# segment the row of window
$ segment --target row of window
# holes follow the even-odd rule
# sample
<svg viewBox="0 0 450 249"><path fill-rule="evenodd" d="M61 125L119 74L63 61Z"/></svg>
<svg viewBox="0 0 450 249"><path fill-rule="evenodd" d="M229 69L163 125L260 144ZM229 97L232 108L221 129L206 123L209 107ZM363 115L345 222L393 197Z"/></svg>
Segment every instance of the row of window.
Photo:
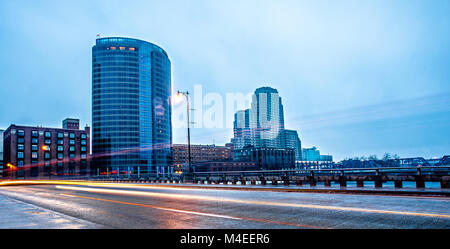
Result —
<svg viewBox="0 0 450 249"><path fill-rule="evenodd" d="M51 138L52 136L52 132L48 131L46 131L43 133L45 138ZM24 137L25 135L25 131L23 130L18 130L17 133L19 137ZM37 137L39 136L39 132L35 130L31 131L31 136L33 137ZM58 138L62 138L64 137L64 133L60 132L58 132L57 135ZM88 136L84 133L82 133L80 137L82 138L80 139L86 139L87 137ZM69 133L69 138L75 138L75 133Z"/></svg>
<svg viewBox="0 0 450 249"><path fill-rule="evenodd" d="M51 153L49 152L45 152L44 155L44 159L48 160L51 159ZM24 152L18 152L17 155L17 159L24 159ZM38 159L38 152L32 152L31 154L31 158L34 159ZM64 158L64 154L62 153L57 153L57 157L58 159L62 159ZM75 158L75 154L74 153L70 153L69 156L69 158ZM86 153L82 153L81 156L81 158L86 158Z"/></svg>
<svg viewBox="0 0 450 249"><path fill-rule="evenodd" d="M128 71L122 72L118 72L111 70L112 71L107 70L109 71L105 71L94 73L93 76L95 78L100 77L104 78L105 77L128 77L137 78L139 77L139 73L131 72L126 72Z"/></svg>

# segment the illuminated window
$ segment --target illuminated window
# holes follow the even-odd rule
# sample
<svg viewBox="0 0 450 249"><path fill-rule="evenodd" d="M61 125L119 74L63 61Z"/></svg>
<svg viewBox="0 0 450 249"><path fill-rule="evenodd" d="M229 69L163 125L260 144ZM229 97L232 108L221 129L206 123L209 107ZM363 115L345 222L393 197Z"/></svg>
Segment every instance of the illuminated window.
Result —
<svg viewBox="0 0 450 249"><path fill-rule="evenodd" d="M116 50L116 47L110 47L111 50Z"/></svg>
<svg viewBox="0 0 450 249"><path fill-rule="evenodd" d="M125 50L125 47L119 47L120 50Z"/></svg>
<svg viewBox="0 0 450 249"><path fill-rule="evenodd" d="M135 48L131 47L128 49L131 51L135 51Z"/></svg>

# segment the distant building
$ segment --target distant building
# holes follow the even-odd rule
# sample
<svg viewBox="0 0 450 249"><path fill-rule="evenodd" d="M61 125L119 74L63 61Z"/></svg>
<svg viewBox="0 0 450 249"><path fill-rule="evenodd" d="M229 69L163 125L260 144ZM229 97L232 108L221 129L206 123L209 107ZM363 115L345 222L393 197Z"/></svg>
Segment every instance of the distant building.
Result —
<svg viewBox="0 0 450 249"><path fill-rule="evenodd" d="M274 170L291 169L295 168L295 153L293 149L281 148L282 149L274 148L256 148L252 146L247 146L241 149L233 151L235 161L256 162L258 170Z"/></svg>
<svg viewBox="0 0 450 249"><path fill-rule="evenodd" d="M227 160L231 159L231 150L228 146L206 145L191 145L191 163L203 162L208 161ZM188 146L185 144L174 144L172 147L173 155L173 159L174 165L180 165L188 163Z"/></svg>
<svg viewBox="0 0 450 249"><path fill-rule="evenodd" d="M284 130L285 136L284 134L285 144L286 148L289 148L294 150L295 154L295 160L297 161L301 161L302 159L302 154L301 141L299 138L297 131L293 130L286 130L288 129Z"/></svg>
<svg viewBox="0 0 450 249"><path fill-rule="evenodd" d="M249 109L241 110L235 113L234 120L234 136L231 140L236 150L242 149L246 146L252 146L256 148L284 148L284 114L282 102L278 92L276 89L269 87L262 87L257 89L256 89L252 97L251 105Z"/></svg>
<svg viewBox="0 0 450 249"><path fill-rule="evenodd" d="M84 176L90 173L89 163L90 145L89 141L90 137L90 127L86 126L84 130L25 126L19 126L13 124L6 129L4 133L4 165L9 165L16 170L10 171L4 170L3 175L16 178L45 177L71 175Z"/></svg>
<svg viewBox="0 0 450 249"><path fill-rule="evenodd" d="M249 109L245 109L247 110L242 110L235 113L234 117L234 121L233 130L234 136L232 139L233 148L237 149L241 149L244 147L252 144L252 135L250 127L250 123L249 114L250 113Z"/></svg>
<svg viewBox="0 0 450 249"><path fill-rule="evenodd" d="M284 146L283 142L284 128L284 112L281 97L276 89L269 87L262 87L255 90L255 92L252 97L251 107L249 111L249 124L252 134L252 140L251 145L257 148L283 148Z"/></svg>
<svg viewBox="0 0 450 249"><path fill-rule="evenodd" d="M321 155L319 149L318 151L316 147L311 147L313 148L303 148L302 151L302 161L333 161L333 159L331 155Z"/></svg>
<svg viewBox="0 0 450 249"><path fill-rule="evenodd" d="M69 118L67 118L62 121L62 128L65 129L70 129L79 130L79 123L80 123L79 119Z"/></svg>

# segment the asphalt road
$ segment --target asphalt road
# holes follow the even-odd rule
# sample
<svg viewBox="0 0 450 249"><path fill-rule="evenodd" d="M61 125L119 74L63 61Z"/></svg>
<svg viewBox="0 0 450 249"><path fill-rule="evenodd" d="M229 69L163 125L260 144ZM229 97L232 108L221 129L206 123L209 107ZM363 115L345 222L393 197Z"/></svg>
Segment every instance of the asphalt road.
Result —
<svg viewBox="0 0 450 249"><path fill-rule="evenodd" d="M165 228L179 228L200 229L217 228L229 229L240 228L265 229L278 228L357 229L404 228L409 229L450 228L450 198L436 197L337 194L317 193L293 193L229 190L176 188L154 185L113 183L109 184L95 184L83 183L79 185L46 185L4 186L0 187L0 194L35 206L94 224L96 228L148 228L152 229Z"/></svg>

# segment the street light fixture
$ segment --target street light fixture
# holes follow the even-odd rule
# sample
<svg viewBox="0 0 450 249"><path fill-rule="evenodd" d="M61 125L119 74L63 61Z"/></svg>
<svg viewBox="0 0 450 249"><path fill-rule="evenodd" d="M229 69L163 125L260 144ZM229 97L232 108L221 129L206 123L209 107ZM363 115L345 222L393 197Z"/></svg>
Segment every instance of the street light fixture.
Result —
<svg viewBox="0 0 450 249"><path fill-rule="evenodd" d="M187 115L187 127L188 145L188 171L186 175L187 180L191 180L192 179L193 169L191 163L191 157L190 138L190 119L189 110L190 112L189 105L189 93L188 91L184 92L180 91L177 91L177 95L179 98L182 94L183 95L186 97Z"/></svg>

